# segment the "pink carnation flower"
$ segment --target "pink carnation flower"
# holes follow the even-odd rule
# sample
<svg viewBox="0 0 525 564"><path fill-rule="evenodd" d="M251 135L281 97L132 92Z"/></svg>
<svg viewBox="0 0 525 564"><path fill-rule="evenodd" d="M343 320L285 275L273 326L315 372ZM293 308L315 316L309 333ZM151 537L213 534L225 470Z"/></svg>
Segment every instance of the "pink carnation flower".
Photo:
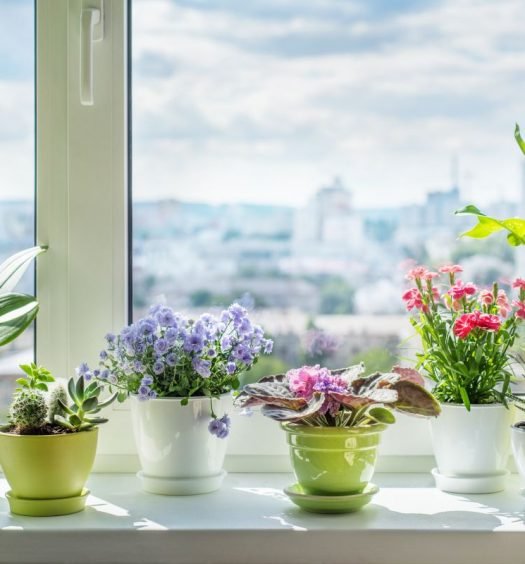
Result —
<svg viewBox="0 0 525 564"><path fill-rule="evenodd" d="M499 313L504 317L508 315L511 309L511 307L507 296L504 290L499 290L497 298L496 303L499 309Z"/></svg>
<svg viewBox="0 0 525 564"><path fill-rule="evenodd" d="M478 328L483 330L492 331L498 331L501 326L501 319L496 315L487 314L476 310L475 312L463 314L456 319L453 329L455 335L461 339L465 339L473 330Z"/></svg>
<svg viewBox="0 0 525 564"><path fill-rule="evenodd" d="M439 273L446 273L453 274L463 272L463 268L459 265L445 265L439 268Z"/></svg>
<svg viewBox="0 0 525 564"><path fill-rule="evenodd" d="M514 288L525 289L525 280L521 278L517 278L513 281L512 286Z"/></svg>
<svg viewBox="0 0 525 564"><path fill-rule="evenodd" d="M521 319L525 319L525 302L521 301L513 301L513 306L517 308L515 314L517 318Z"/></svg>
<svg viewBox="0 0 525 564"><path fill-rule="evenodd" d="M479 298L480 303L484 305L490 305L494 303L494 296L492 291L490 290L484 289L480 291Z"/></svg>
<svg viewBox="0 0 525 564"><path fill-rule="evenodd" d="M410 269L406 276L407 280L415 280L426 279L427 274L429 273L428 269L424 266L415 266L414 268Z"/></svg>
<svg viewBox="0 0 525 564"><path fill-rule="evenodd" d="M416 309L426 311L427 307L423 302L421 294L418 288L413 288L406 291L402 296L403 301L405 301L407 310L410 311L415 308Z"/></svg>
<svg viewBox="0 0 525 564"><path fill-rule="evenodd" d="M449 290L448 293L454 301L458 301L467 296L472 296L477 292L477 288L474 284L469 282L465 284L462 280L458 280Z"/></svg>

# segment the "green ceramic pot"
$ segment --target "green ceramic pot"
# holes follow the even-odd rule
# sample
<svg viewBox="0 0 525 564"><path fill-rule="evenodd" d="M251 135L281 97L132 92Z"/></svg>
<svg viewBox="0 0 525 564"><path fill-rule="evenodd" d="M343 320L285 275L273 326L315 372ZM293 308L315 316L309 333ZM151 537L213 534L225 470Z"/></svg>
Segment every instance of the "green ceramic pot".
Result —
<svg viewBox="0 0 525 564"><path fill-rule="evenodd" d="M87 431L56 435L18 435L0 432L0 463L11 489L10 496L37 501L82 496L84 487L93 465L97 448L98 428Z"/></svg>
<svg viewBox="0 0 525 564"><path fill-rule="evenodd" d="M314 427L285 422L281 427L286 430L292 465L298 482L306 493L314 495L345 495L362 493L372 477L375 469L378 448L382 431L386 429L386 424L377 424L362 428L322 427Z"/></svg>

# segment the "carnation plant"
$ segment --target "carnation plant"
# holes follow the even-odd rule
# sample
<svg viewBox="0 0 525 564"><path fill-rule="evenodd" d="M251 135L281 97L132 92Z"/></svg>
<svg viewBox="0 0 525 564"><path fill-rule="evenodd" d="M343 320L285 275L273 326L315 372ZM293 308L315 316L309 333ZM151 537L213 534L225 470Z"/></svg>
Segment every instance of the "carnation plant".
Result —
<svg viewBox="0 0 525 564"><path fill-rule="evenodd" d="M409 270L407 278L415 285L404 293L402 297L408 310L415 314L410 321L420 337L423 350L417 354L417 368L423 370L434 383L433 394L442 402L463 404L469 411L472 404L502 403L507 406L509 398L521 401L510 393L510 384L514 379L512 364L514 360L512 350L521 322L525 317L525 280L517 278L511 286L518 291L513 301L495 282L491 288L483 289L457 278L462 269L459 265L442 266L438 272L432 272L422 265Z"/></svg>
<svg viewBox="0 0 525 564"><path fill-rule="evenodd" d="M262 378L258 383L246 385L236 399L236 404L244 409L262 405L262 414L281 422L294 422L311 426L348 427L361 427L382 423L391 424L396 421L391 409L410 414L429 417L440 414L439 404L424 387L424 380L416 370L408 368L394 367L391 373L376 373L365 377L363 363L348 368L331 371L318 365L293 369L284 374Z"/></svg>
<svg viewBox="0 0 525 564"><path fill-rule="evenodd" d="M247 310L238 304L233 304L217 317L207 313L194 320L165 306L157 305L151 308L148 316L126 327L117 335L110 334L106 336L107 346L100 354L100 361L97 369L91 370L85 362L77 370L79 375L109 384L110 388L118 390L118 399L123 402L129 394L136 395L140 401L161 397L178 397L185 406L192 396L216 397L240 387L239 376L254 365L261 354L271 354L273 342L265 337L263 329L250 321ZM217 419L212 410L212 420L209 431L221 438L228 434L229 420L227 416Z"/></svg>

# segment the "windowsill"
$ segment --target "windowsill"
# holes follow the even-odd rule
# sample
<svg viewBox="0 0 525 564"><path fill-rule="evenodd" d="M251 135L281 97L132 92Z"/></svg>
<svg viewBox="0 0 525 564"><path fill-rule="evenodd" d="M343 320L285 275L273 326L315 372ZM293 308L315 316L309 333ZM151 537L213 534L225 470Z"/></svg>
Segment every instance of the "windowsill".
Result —
<svg viewBox="0 0 525 564"><path fill-rule="evenodd" d="M294 506L281 491L294 480L290 474L231 474L220 491L207 495L184 497L169 497L150 495L140 491L136 477L128 474L93 474L88 485L92 492L86 511L69 517L29 518L9 514L4 494L7 487L5 480L0 480L0 562L13 564L38 562L133 563L190 563L210 562L215 564L288 563L343 563L435 564L503 563L521 561L525 538L512 533L525 532L525 500L520 494L519 477L513 475L505 492L487 495L454 495L437 491L429 474L376 474L374 481L382 488L371 504L358 513L332 516L305 513Z"/></svg>

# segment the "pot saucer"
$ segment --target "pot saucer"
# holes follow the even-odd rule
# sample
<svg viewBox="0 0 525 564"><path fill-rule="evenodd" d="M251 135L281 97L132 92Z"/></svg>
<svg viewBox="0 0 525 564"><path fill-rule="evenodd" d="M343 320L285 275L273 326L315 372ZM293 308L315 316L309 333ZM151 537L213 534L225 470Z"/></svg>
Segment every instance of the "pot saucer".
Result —
<svg viewBox="0 0 525 564"><path fill-rule="evenodd" d="M433 468L431 472L435 480L436 486L439 490L451 493L466 494L482 494L499 492L505 489L507 478L510 473L508 470L495 474L481 475L464 475L448 476L440 473L437 468Z"/></svg>
<svg viewBox="0 0 525 564"><path fill-rule="evenodd" d="M369 503L374 495L379 491L379 487L374 484L370 483L366 486L363 492L357 494L343 495L315 495L306 493L298 483L296 483L284 489L284 493L288 496L293 503L307 511L317 513L349 513L357 511Z"/></svg>
<svg viewBox="0 0 525 564"><path fill-rule="evenodd" d="M186 478L169 478L157 477L148 475L141 471L136 474L141 483L143 490L149 493L161 495L192 495L209 493L219 489L228 472L222 470L219 474L210 476Z"/></svg>
<svg viewBox="0 0 525 564"><path fill-rule="evenodd" d="M43 499L35 499L21 498L14 496L10 490L6 493L6 497L9 503L11 513L20 515L40 517L67 515L82 511L85 507L87 498L90 493L88 489L84 488L79 496L65 498Z"/></svg>

